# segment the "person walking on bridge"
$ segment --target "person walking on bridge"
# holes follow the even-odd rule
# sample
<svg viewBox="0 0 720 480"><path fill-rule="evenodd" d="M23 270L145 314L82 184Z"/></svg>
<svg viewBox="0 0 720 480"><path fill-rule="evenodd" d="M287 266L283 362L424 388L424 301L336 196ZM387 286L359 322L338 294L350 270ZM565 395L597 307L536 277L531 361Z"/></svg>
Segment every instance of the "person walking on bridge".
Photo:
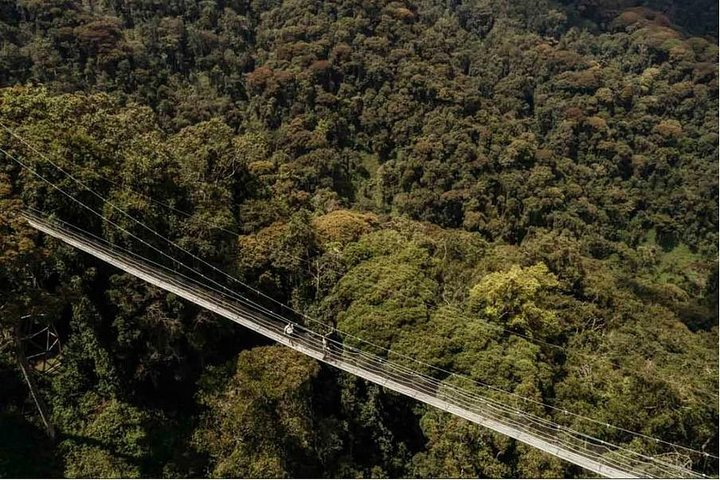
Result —
<svg viewBox="0 0 720 480"><path fill-rule="evenodd" d="M293 339L295 331L294 324L291 322L284 327L283 332L285 336L289 338L290 344L292 346L294 346L294 342Z"/></svg>
<svg viewBox="0 0 720 480"><path fill-rule="evenodd" d="M322 338L322 344L323 360L324 360L328 357L330 353L330 349L327 338L327 335L323 335Z"/></svg>
<svg viewBox="0 0 720 480"><path fill-rule="evenodd" d="M335 327L333 326L328 333L322 336L323 352L323 359L329 356L338 356L342 354L343 348L342 343L342 339L339 335Z"/></svg>

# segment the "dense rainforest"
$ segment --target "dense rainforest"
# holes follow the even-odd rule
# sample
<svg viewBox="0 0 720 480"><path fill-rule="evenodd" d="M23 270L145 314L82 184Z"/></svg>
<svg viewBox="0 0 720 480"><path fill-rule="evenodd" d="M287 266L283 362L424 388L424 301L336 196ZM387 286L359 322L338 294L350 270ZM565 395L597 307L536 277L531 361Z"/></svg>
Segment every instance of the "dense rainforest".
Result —
<svg viewBox="0 0 720 480"><path fill-rule="evenodd" d="M304 357L33 230L18 214L28 206L79 226L118 245L152 256L150 245L173 250L103 201L103 196L193 254L309 316L427 363L559 409L531 406L534 413L601 438L717 475L717 459L669 454L656 442L562 414L562 409L714 455L718 449L718 4L712 0L331 0L0 0L0 477L57 476L84 477L573 477L588 473L537 450ZM14 332L23 320L54 326L63 345L54 372L34 375L57 434L53 440L45 432L15 357ZM107 223L47 183L46 179L113 222Z"/></svg>

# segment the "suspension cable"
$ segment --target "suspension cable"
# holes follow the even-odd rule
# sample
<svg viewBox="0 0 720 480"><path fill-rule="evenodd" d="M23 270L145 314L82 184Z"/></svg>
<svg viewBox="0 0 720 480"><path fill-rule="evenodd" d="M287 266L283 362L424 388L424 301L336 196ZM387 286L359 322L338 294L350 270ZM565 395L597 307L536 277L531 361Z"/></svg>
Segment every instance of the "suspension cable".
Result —
<svg viewBox="0 0 720 480"><path fill-rule="evenodd" d="M436 384L436 388L442 387L448 387L462 396L468 396L475 401L476 404L481 403L487 406L495 403L495 409L499 408L501 413L513 415L517 414L527 418L525 420L544 425L558 431L564 431L573 436L579 435L588 441L599 443L602 448L610 452L609 447L614 447L616 455L619 451L626 451L635 456L639 456L650 461L632 459L633 462L649 465L654 465L658 464L665 465L677 473L679 467L671 464L667 464L659 459L647 456L620 446L614 445L596 438L570 429L554 422L517 410L512 409L487 397L480 397L470 392L465 392L450 384L439 384L436 379L432 379ZM159 264L128 250L110 243L104 239L84 230L79 227L61 222L96 239L103 244L110 245L110 251L115 250L121 250L126 252L133 257L138 258L143 262L157 265L160 269L170 271L176 273ZM424 375L400 365L384 364L381 357L361 351L361 356L366 357L376 364L383 365L394 368L400 367L399 371L405 375L422 376ZM454 401L460 405L466 405L472 409L478 407L475 405L468 405L455 397ZM526 423L517 423L515 420L508 421L518 427L525 427ZM226 294L206 285L202 288L209 288L215 291L222 296ZM191 282L196 281L180 273L179 275L186 278ZM250 315L258 321L262 325L263 321L254 315ZM561 440L560 443L576 451L578 450L569 446ZM331 340L341 348L343 343ZM624 468L630 466L632 470L632 464L621 464ZM550 439L557 443L560 439L553 437ZM627 454L619 453L628 459ZM318 336L315 332L309 331L308 332ZM36 209L31 209L37 212L44 214ZM542 438L544 435L537 435ZM217 298L212 301L217 302ZM225 304L222 300L220 304Z"/></svg>
<svg viewBox="0 0 720 480"><path fill-rule="evenodd" d="M141 226L161 239L221 274L251 291L317 325L327 328L333 326L311 317L281 302L218 268L180 246L123 210L58 165L49 158L7 127L0 123L3 128L69 178L90 192L100 200L135 223ZM355 339L365 344L385 351L443 373L468 380L485 388L506 394L553 410L632 435L641 437L676 448L717 458L717 456L626 429L579 414L536 400L525 397L460 374L432 365L355 336L347 332L336 330L346 337ZM0 148L0 152L4 154L51 186L116 228L132 237L174 262L178 260L132 233L66 192L4 150ZM180 263L186 268L232 294L232 290L192 268Z"/></svg>

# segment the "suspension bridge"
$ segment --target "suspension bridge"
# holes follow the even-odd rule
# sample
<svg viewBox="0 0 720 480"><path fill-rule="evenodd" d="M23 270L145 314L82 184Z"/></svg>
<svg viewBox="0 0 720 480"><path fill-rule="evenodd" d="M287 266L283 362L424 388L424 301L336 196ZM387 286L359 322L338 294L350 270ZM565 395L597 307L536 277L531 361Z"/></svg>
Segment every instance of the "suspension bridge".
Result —
<svg viewBox="0 0 720 480"><path fill-rule="evenodd" d="M310 327L291 321L264 307L241 296L224 293L206 282L197 280L107 241L68 223L50 219L27 210L22 214L32 227L114 266L149 283L185 299L299 352L344 371L522 442L601 476L612 478L701 478L705 476L690 469L688 465L670 461L668 456L650 456L622 446L610 443L519 409L517 403L501 401L491 395L480 393L456 381L453 375L440 379L409 367L407 363L390 357L385 358L363 349L355 348ZM290 322L295 326L291 335L284 329Z"/></svg>

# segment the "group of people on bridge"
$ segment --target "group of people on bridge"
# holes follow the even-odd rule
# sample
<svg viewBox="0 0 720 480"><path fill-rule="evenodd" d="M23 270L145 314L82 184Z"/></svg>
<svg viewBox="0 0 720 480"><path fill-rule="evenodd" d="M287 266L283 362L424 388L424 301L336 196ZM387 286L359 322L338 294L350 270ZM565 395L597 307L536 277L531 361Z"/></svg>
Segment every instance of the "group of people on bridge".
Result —
<svg viewBox="0 0 720 480"><path fill-rule="evenodd" d="M333 355L340 354L342 353L342 339L334 326L329 331L321 336L321 340L323 359L325 359ZM290 322L283 328L284 335L291 339L291 344L293 338L296 338L299 332L296 332L297 325L291 322Z"/></svg>

